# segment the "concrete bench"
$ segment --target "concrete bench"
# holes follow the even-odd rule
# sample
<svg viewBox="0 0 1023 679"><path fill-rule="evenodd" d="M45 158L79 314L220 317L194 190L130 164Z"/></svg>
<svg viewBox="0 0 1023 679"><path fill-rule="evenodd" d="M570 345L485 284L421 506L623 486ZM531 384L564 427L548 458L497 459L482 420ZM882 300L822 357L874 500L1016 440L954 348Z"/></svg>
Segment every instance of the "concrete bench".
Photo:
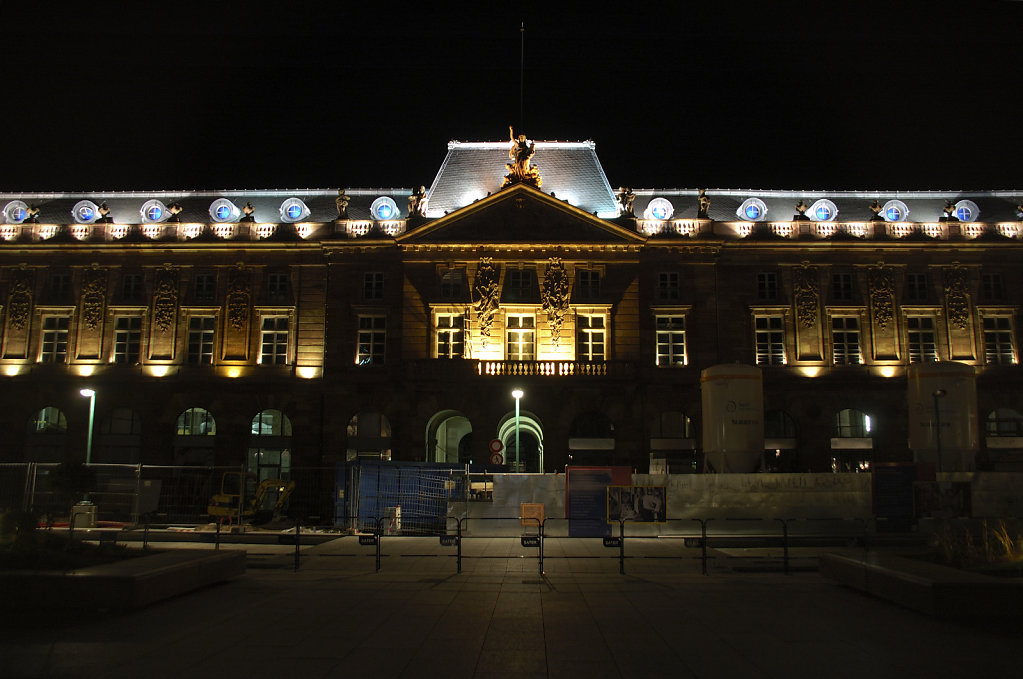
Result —
<svg viewBox="0 0 1023 679"><path fill-rule="evenodd" d="M847 554L829 553L821 555L819 569L821 575L841 584L931 616L942 617L990 617L1023 616L1023 584L1011 579L988 576L915 559L895 555L875 553Z"/></svg>
<svg viewBox="0 0 1023 679"><path fill-rule="evenodd" d="M0 599L0 608L96 608L127 609L139 607L242 575L245 571L246 552L239 550L208 551L204 550L172 550L67 572L50 571L16 571L0 573L0 584L5 594Z"/></svg>

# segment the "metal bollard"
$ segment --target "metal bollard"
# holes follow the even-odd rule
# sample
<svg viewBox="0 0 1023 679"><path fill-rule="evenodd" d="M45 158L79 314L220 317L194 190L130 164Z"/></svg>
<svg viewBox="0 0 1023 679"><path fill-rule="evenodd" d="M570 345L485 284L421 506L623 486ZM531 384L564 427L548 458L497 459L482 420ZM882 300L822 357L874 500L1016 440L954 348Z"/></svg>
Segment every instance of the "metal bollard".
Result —
<svg viewBox="0 0 1023 679"><path fill-rule="evenodd" d="M298 572L300 563L300 538L301 524L300 519L296 519L295 524L295 542L294 565L294 570Z"/></svg>

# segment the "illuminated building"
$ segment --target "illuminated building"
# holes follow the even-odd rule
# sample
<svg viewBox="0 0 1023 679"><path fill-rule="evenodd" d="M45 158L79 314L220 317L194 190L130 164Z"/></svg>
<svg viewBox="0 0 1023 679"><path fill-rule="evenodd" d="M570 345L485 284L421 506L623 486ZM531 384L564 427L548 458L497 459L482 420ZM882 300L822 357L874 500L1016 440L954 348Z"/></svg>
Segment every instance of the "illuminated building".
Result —
<svg viewBox="0 0 1023 679"><path fill-rule="evenodd" d="M95 462L260 465L267 474L286 473L288 466L325 467L358 456L481 464L489 462L494 438L514 460L516 388L521 388L520 455L523 471L562 471L566 464L624 464L639 470L696 471L701 459L701 370L739 362L763 369L765 470L787 471L864 469L872 462L910 460L906 371L911 363L954 360L976 367L981 469L1013 469L1023 462L1023 406L1016 327L1021 297L1021 192L927 192L620 190L609 184L591 143L539 142L524 164L539 171L539 187L515 177L507 143L451 143L439 173L421 198L412 188L276 191L0 194L4 214L0 234L0 396L8 430L0 449L4 461L42 461L84 456L88 408L78 389L96 389Z"/></svg>

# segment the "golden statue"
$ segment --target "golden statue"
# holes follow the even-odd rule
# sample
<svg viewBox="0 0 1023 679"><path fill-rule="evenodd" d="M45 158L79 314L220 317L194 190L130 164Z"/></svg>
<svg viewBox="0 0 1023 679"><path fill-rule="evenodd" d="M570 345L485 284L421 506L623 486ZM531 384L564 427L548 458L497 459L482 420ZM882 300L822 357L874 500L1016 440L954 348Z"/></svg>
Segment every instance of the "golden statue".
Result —
<svg viewBox="0 0 1023 679"><path fill-rule="evenodd" d="M535 152L535 144L528 141L525 136L521 134L516 138L512 126L509 127L511 146L509 150L509 157L512 162L505 165L509 173L505 176L502 188L512 184L522 182L538 188L542 187L542 180L537 167L530 164L531 159Z"/></svg>

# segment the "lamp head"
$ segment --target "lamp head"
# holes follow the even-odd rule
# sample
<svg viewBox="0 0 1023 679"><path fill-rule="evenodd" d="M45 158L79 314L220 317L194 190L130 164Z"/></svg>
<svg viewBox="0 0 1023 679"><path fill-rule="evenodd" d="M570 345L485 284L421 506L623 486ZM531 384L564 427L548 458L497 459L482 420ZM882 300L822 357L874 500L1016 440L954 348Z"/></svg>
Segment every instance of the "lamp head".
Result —
<svg viewBox="0 0 1023 679"><path fill-rule="evenodd" d="M524 393L521 389L514 389L511 393L514 399L521 399Z"/></svg>
<svg viewBox="0 0 1023 679"><path fill-rule="evenodd" d="M95 390L88 388L84 388L80 390L81 396L90 398L95 396Z"/></svg>

